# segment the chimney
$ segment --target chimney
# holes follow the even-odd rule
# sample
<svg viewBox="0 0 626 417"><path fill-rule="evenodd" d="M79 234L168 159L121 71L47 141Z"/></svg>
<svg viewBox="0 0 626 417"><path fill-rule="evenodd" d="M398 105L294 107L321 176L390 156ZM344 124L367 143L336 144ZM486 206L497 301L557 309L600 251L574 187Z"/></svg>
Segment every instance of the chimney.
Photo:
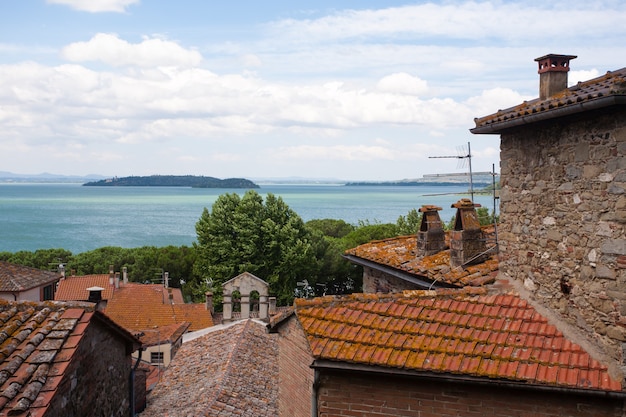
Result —
<svg viewBox="0 0 626 417"><path fill-rule="evenodd" d="M214 313L213 298L213 293L211 292L206 292L205 295L205 306L207 311L211 311L210 312L212 315Z"/></svg>
<svg viewBox="0 0 626 417"><path fill-rule="evenodd" d="M167 288L169 287L169 274L168 272L164 272L164 287Z"/></svg>
<svg viewBox="0 0 626 417"><path fill-rule="evenodd" d="M432 205L424 205L418 210L423 213L419 231L417 237L417 246L420 255L424 255L426 256L433 255L445 249L445 234L441 220L438 211L443 208Z"/></svg>
<svg viewBox="0 0 626 417"><path fill-rule="evenodd" d="M114 272L114 267L115 266L111 265L109 267L109 285L113 286L114 284L115 275Z"/></svg>
<svg viewBox="0 0 626 417"><path fill-rule="evenodd" d="M544 100L566 89L568 81L568 73L570 69L569 61L578 57L570 55L549 54L535 59L538 64L538 72L540 75L540 99Z"/></svg>
<svg viewBox="0 0 626 417"><path fill-rule="evenodd" d="M457 267L469 264L482 262L484 259L484 254L486 250L486 244L475 207L480 207L480 204L475 204L469 199L462 199L450 206L457 209L455 220L454 228L450 233L450 262L452 267Z"/></svg>
<svg viewBox="0 0 626 417"><path fill-rule="evenodd" d="M65 279L66 276L65 267L63 264L59 264L58 269L59 274L60 272L61 278L61 279Z"/></svg>
<svg viewBox="0 0 626 417"><path fill-rule="evenodd" d="M115 274L115 288L118 289L119 289L120 283L120 274L121 273L117 272Z"/></svg>
<svg viewBox="0 0 626 417"><path fill-rule="evenodd" d="M124 285L128 284L128 278L127 267L123 267L123 283Z"/></svg>

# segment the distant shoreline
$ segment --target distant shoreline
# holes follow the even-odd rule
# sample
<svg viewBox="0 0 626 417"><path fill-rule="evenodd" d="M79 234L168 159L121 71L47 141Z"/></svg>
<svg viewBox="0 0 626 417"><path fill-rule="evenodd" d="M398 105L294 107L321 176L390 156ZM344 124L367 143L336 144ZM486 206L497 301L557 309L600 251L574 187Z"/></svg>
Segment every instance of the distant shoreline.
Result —
<svg viewBox="0 0 626 417"><path fill-rule="evenodd" d="M143 176L117 177L95 181L84 183L83 186L97 186L114 187L118 186L171 187L211 188L235 188L248 189L261 188L257 184L249 180L241 178L236 178L220 179L212 177L196 176L152 175L154 176Z"/></svg>

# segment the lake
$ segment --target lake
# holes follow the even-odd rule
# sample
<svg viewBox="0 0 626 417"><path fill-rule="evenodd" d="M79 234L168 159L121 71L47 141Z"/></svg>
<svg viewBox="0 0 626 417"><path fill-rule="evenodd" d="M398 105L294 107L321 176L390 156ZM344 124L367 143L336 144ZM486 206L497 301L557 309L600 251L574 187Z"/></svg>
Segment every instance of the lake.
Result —
<svg viewBox="0 0 626 417"><path fill-rule="evenodd" d="M206 206L209 210L219 195L226 193L246 193L240 189L203 189L180 187L86 187L76 184L7 183L0 185L0 251L15 252L21 250L33 251L37 249L62 248L78 253L106 246L117 246L129 248L145 246L190 245L196 240L195 225ZM353 224L363 221L386 223L395 223L399 216L405 215L412 209L427 204L434 204L444 208L440 213L442 220L447 221L456 213L449 205L468 195L452 194L467 192L467 186L364 186L324 185L261 185L257 192L264 197L269 193L279 196L305 221L325 218L340 219ZM493 198L488 195L476 195L474 201L493 209Z"/></svg>

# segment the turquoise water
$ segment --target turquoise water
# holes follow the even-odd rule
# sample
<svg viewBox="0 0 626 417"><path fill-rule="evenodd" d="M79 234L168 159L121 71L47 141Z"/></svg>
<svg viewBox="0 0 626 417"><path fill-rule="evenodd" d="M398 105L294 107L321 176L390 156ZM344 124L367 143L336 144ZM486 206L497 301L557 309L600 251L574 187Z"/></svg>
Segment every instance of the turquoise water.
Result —
<svg viewBox="0 0 626 417"><path fill-rule="evenodd" d="M11 251L62 248L78 253L105 246L136 247L145 246L190 245L196 240L195 225L205 207L210 208L220 194L235 192L242 195L246 190L222 189L200 189L177 187L84 187L78 184L0 184L0 251ZM444 208L440 213L443 220L448 221L455 213L449 206L463 196L447 194L467 191L467 186L442 186L396 187L317 185L262 185L256 191L263 196L269 193L279 196L305 221L324 218L341 219L353 224L363 221L378 222L396 222L397 218L424 204L435 204ZM493 203L491 196L477 195L474 201L492 209Z"/></svg>

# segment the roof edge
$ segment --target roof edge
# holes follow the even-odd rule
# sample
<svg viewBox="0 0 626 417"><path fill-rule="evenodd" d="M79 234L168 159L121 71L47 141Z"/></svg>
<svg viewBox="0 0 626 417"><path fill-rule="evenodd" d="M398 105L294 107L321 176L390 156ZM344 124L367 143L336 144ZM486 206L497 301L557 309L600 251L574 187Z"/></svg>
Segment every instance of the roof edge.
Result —
<svg viewBox="0 0 626 417"><path fill-rule="evenodd" d="M424 289L449 288L459 288L458 286L444 282L434 281L420 275L411 274L407 272L390 267L384 266L378 263L364 259L354 255L348 255L345 254L341 256L354 264L374 269L395 277L412 283Z"/></svg>
<svg viewBox="0 0 626 417"><path fill-rule="evenodd" d="M505 130L542 121L576 114L587 111L595 110L616 105L622 105L626 104L626 95L611 95L588 101L585 101L564 107L556 108L527 116L523 116L502 122L497 122L483 126L479 126L469 129L472 134L501 134Z"/></svg>
<svg viewBox="0 0 626 417"><path fill-rule="evenodd" d="M367 365L348 363L319 359L315 359L310 367L317 370L342 371L360 373L373 373L412 378L430 380L435 379L439 381L446 382L487 386L497 385L517 389L551 392L558 392L611 399L626 400L626 391L609 391L597 389L593 389L575 388L566 386L544 385L529 382L517 381L501 378L478 377L448 373L441 373L422 371L407 370L398 368L387 368L380 366Z"/></svg>

